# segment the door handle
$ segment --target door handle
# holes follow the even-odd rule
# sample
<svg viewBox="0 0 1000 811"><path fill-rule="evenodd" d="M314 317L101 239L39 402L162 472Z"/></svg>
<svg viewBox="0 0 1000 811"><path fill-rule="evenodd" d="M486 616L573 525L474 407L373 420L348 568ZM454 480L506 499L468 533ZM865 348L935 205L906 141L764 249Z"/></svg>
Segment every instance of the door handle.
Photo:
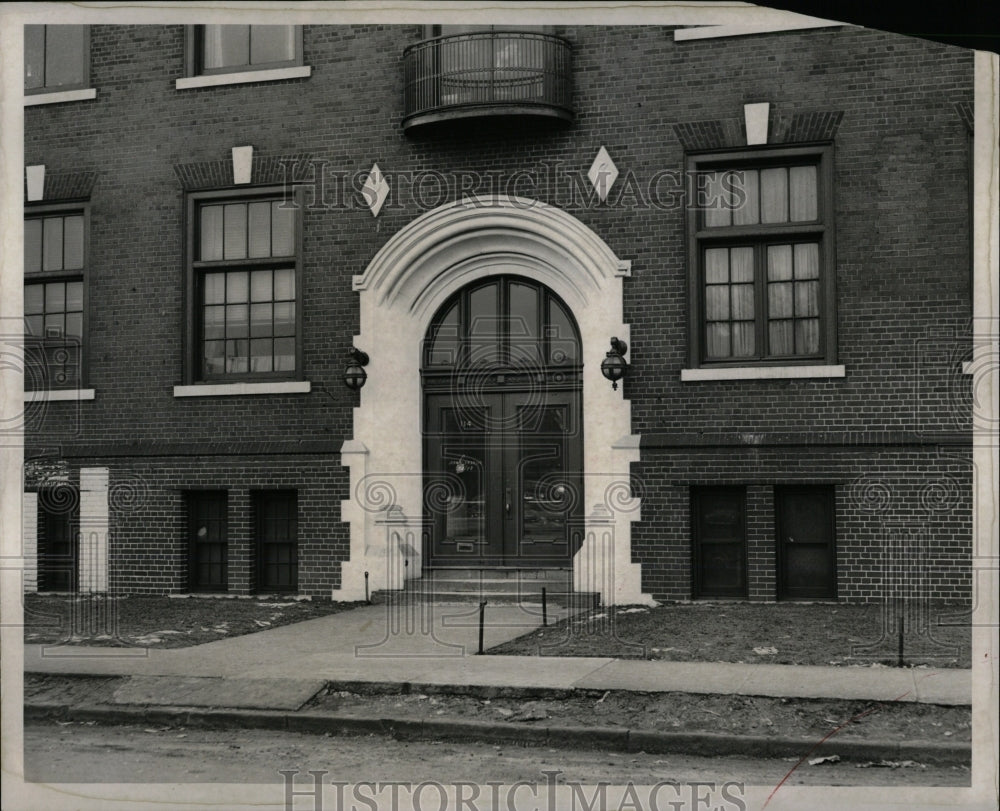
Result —
<svg viewBox="0 0 1000 811"><path fill-rule="evenodd" d="M511 488L505 488L505 513L507 518L511 518Z"/></svg>

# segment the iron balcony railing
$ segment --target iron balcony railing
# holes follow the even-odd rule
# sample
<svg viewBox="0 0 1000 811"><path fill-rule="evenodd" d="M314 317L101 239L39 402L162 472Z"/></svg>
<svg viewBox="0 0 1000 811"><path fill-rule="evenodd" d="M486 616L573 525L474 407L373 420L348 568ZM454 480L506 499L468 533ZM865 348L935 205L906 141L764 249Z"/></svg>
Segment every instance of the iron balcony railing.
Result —
<svg viewBox="0 0 1000 811"><path fill-rule="evenodd" d="M404 128L440 120L484 115L525 114L542 115L571 120L573 115L571 103L571 46L566 40L547 34L523 32L486 31L439 37L411 45L404 52L405 90Z"/></svg>

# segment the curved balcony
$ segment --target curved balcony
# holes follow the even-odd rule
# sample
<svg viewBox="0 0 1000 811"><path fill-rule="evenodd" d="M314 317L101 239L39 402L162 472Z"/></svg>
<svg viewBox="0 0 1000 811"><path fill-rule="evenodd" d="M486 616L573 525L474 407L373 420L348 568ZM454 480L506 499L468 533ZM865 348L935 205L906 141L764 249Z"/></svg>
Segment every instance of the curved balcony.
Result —
<svg viewBox="0 0 1000 811"><path fill-rule="evenodd" d="M411 45L404 50L405 92L405 115L402 123L404 131L437 122L469 118L500 116L537 116L566 121L572 121L571 92L571 46L566 40L547 34L523 32L484 31L439 37Z"/></svg>

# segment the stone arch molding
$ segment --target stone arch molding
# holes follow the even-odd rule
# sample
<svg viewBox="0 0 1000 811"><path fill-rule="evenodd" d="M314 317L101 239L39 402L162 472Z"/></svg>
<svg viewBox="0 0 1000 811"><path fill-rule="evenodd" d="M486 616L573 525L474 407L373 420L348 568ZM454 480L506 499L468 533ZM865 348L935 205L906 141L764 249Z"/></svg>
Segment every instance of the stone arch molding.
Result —
<svg viewBox="0 0 1000 811"><path fill-rule="evenodd" d="M623 315L623 278L631 274L630 261L620 259L595 232L563 210L535 200L497 196L464 199L424 213L391 237L352 284L360 299L360 329L353 344L369 354L368 379L353 414L353 437L343 443L342 460L350 472L350 497L342 503L342 519L350 525L350 557L342 565L341 587L333 592L334 599L354 600L365 597L366 576L369 590L404 588L406 579L422 574L422 395L420 379L421 342L435 312L451 294L476 279L499 274L521 275L551 287L572 311L580 329L584 367L583 393L585 539L573 562L575 589L600 593L605 604L653 603L641 590L641 567L631 562L631 523L639 519L639 501L628 493L629 464L638 461L638 437L631 434L630 403L603 378L598 368L612 335L631 340Z"/></svg>

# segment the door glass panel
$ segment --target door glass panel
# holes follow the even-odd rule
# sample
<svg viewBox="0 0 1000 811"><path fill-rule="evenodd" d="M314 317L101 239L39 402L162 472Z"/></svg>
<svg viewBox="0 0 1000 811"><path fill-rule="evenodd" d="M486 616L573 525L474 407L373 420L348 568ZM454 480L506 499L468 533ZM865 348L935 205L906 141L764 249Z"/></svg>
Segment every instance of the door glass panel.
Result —
<svg viewBox="0 0 1000 811"><path fill-rule="evenodd" d="M471 360L474 365L489 362L496 362L497 358L498 340L500 332L497 313L498 286L494 284L472 291L469 297L469 329L471 348Z"/></svg>
<svg viewBox="0 0 1000 811"><path fill-rule="evenodd" d="M444 365L453 366L458 364L459 332L459 303L455 302L446 315L442 318L436 331L430 351L428 361L430 365Z"/></svg>
<svg viewBox="0 0 1000 811"><path fill-rule="evenodd" d="M538 289L524 284L512 283L509 289L509 341L510 363L515 366L527 363L538 364Z"/></svg>
<svg viewBox="0 0 1000 811"><path fill-rule="evenodd" d="M441 411L443 436L441 447L440 468L429 482L426 499L432 514L443 517L443 552L453 555L481 554L485 538L485 473L487 469L487 435L484 428L488 416L479 409L460 409L446 408Z"/></svg>
<svg viewBox="0 0 1000 811"><path fill-rule="evenodd" d="M563 306L553 298L549 297L549 314L548 343L549 361L554 364L573 364L578 362L578 356L576 335L569 315Z"/></svg>
<svg viewBox="0 0 1000 811"><path fill-rule="evenodd" d="M518 540L518 556L523 557L565 557L568 553L567 524L580 500L578 477L570 471L567 461L567 406L559 405L539 408L524 407L521 411L519 422L521 426L517 465L520 500L520 530Z"/></svg>

